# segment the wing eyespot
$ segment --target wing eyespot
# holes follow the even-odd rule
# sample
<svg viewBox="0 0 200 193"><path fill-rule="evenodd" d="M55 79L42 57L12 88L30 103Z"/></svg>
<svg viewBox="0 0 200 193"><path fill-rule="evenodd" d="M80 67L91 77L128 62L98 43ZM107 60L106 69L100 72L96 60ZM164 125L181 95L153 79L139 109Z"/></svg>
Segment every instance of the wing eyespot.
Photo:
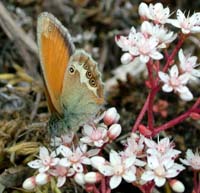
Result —
<svg viewBox="0 0 200 193"><path fill-rule="evenodd" d="M89 84L93 87L97 87L97 86L96 82L94 78L92 78L89 80Z"/></svg>
<svg viewBox="0 0 200 193"><path fill-rule="evenodd" d="M71 75L75 74L75 68L73 66L69 67L69 70L68 70Z"/></svg>
<svg viewBox="0 0 200 193"><path fill-rule="evenodd" d="M86 77L89 79L93 78L92 77L92 75L91 71L87 71L86 73Z"/></svg>

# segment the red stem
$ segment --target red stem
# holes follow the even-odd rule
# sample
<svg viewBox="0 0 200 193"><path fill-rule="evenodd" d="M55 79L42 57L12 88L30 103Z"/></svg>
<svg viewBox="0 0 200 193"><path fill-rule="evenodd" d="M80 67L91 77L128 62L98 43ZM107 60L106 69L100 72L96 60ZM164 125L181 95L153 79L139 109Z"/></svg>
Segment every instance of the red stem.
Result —
<svg viewBox="0 0 200 193"><path fill-rule="evenodd" d="M197 175L198 175L197 171L193 171L194 173L193 179L194 187L194 192L197 193L198 193L198 180L196 179L198 179Z"/></svg>
<svg viewBox="0 0 200 193"><path fill-rule="evenodd" d="M104 176L103 179L101 181L101 193L106 193L107 192L106 189L106 181Z"/></svg>
<svg viewBox="0 0 200 193"><path fill-rule="evenodd" d="M200 103L200 97L193 106L187 111L179 116L164 124L154 129L154 133L153 134L154 136L158 134L158 133L174 126L183 121L187 118L189 117L192 112L199 113L200 113L200 108L199 110L198 106Z"/></svg>
<svg viewBox="0 0 200 193"><path fill-rule="evenodd" d="M153 92L155 84L154 82L153 71L153 64L151 59L147 64L148 73L150 85L151 88L148 107L147 111L148 109L147 115L148 113L148 128L151 130L153 130L154 119L153 112L153 105L154 97L156 93L154 92Z"/></svg>
<svg viewBox="0 0 200 193"><path fill-rule="evenodd" d="M93 188L93 192L96 193L100 193L100 192L94 184Z"/></svg>
<svg viewBox="0 0 200 193"><path fill-rule="evenodd" d="M163 69L163 72L166 72L171 64L171 63L173 60L175 56L178 52L185 40L188 36L189 35L181 34L178 42L176 46L170 55L170 56L165 55L167 56L167 61Z"/></svg>
<svg viewBox="0 0 200 193"><path fill-rule="evenodd" d="M142 120L146 112L148 106L150 95L150 93L147 97L145 102L138 116L132 129L132 132L137 132L135 131L139 128L138 127Z"/></svg>

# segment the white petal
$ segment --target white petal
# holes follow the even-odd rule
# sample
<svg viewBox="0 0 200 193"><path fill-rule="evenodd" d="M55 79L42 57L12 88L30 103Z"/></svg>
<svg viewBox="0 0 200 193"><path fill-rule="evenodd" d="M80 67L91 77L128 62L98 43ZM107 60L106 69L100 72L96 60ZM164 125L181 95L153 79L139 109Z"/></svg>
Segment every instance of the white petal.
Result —
<svg viewBox="0 0 200 193"><path fill-rule="evenodd" d="M188 159L192 159L194 156L194 154L191 149L188 149L186 153L187 160Z"/></svg>
<svg viewBox="0 0 200 193"><path fill-rule="evenodd" d="M113 168L111 166L107 165L103 165L98 168L98 169L102 174L106 176L110 176L114 174Z"/></svg>
<svg viewBox="0 0 200 193"><path fill-rule="evenodd" d="M57 187L59 187L63 186L66 180L66 176L59 176L57 179Z"/></svg>
<svg viewBox="0 0 200 193"><path fill-rule="evenodd" d="M194 69L192 71L192 75L196 77L200 78L200 70Z"/></svg>
<svg viewBox="0 0 200 193"><path fill-rule="evenodd" d="M127 170L123 176L124 180L125 180L129 183L130 183L136 180L136 178L135 173L131 170L128 171Z"/></svg>
<svg viewBox="0 0 200 193"><path fill-rule="evenodd" d="M141 179L147 182L152 180L152 178L153 180L155 176L153 172L154 171L146 171L142 174Z"/></svg>
<svg viewBox="0 0 200 193"><path fill-rule="evenodd" d="M169 75L160 71L158 73L159 78L165 83L168 83L169 79Z"/></svg>
<svg viewBox="0 0 200 193"><path fill-rule="evenodd" d="M62 145L60 146L58 151L65 157L70 157L72 153L72 151L70 150L71 149L63 145Z"/></svg>
<svg viewBox="0 0 200 193"><path fill-rule="evenodd" d="M111 151L109 157L110 157L110 161L111 165L121 165L121 157L120 156L116 151L112 150Z"/></svg>
<svg viewBox="0 0 200 193"><path fill-rule="evenodd" d="M163 56L160 52L156 51L155 51L151 53L150 52L150 57L156 60L159 60L163 58Z"/></svg>
<svg viewBox="0 0 200 193"><path fill-rule="evenodd" d="M145 55L140 55L140 61L143 63L147 63L149 60L149 56Z"/></svg>
<svg viewBox="0 0 200 193"><path fill-rule="evenodd" d="M84 125L83 129L83 133L86 135L91 136L91 135L93 131L93 127L92 127L89 125Z"/></svg>
<svg viewBox="0 0 200 193"><path fill-rule="evenodd" d="M183 50L181 48L180 51L179 50L178 55L180 63L185 63L185 57L183 53Z"/></svg>
<svg viewBox="0 0 200 193"><path fill-rule="evenodd" d="M94 156L96 157L92 157L91 160L91 164L94 168L98 169L101 165L104 165L105 161L105 159L103 157L99 156Z"/></svg>
<svg viewBox="0 0 200 193"><path fill-rule="evenodd" d="M128 158L126 158L125 163L125 168L128 168L133 165L136 159L136 156L134 155Z"/></svg>
<svg viewBox="0 0 200 193"><path fill-rule="evenodd" d="M187 87L185 88L187 88L187 92L181 92L180 94L180 98L185 101L191 101L193 99L193 95Z"/></svg>
<svg viewBox="0 0 200 193"><path fill-rule="evenodd" d="M109 184L111 189L113 189L117 187L118 185L119 187L120 182L121 184L122 178L121 176L112 176L110 180L110 183Z"/></svg>
<svg viewBox="0 0 200 193"><path fill-rule="evenodd" d="M61 158L59 162L59 166L60 165L64 167L69 167L71 164L67 158Z"/></svg>
<svg viewBox="0 0 200 193"><path fill-rule="evenodd" d="M178 8L176 15L177 13L177 18L179 22L184 22L186 18L185 17L184 13L179 9Z"/></svg>
<svg viewBox="0 0 200 193"><path fill-rule="evenodd" d="M42 165L42 161L38 159L36 160L30 162L29 161L27 165L32 168L36 169L41 167Z"/></svg>
<svg viewBox="0 0 200 193"><path fill-rule="evenodd" d="M160 165L159 161L157 157L152 155L152 156L147 157L148 166L152 169L154 169L160 166Z"/></svg>
<svg viewBox="0 0 200 193"><path fill-rule="evenodd" d="M173 89L170 85L166 84L165 83L162 87L162 89L163 91L168 93L173 91Z"/></svg>
<svg viewBox="0 0 200 193"><path fill-rule="evenodd" d="M49 156L49 152L47 148L45 147L40 147L40 149L39 156L41 160L45 159L47 159L45 158Z"/></svg>
<svg viewBox="0 0 200 193"><path fill-rule="evenodd" d="M185 74L180 75L178 79L178 81L179 79L182 84L186 84L188 82L190 75L187 73L183 73Z"/></svg>
<svg viewBox="0 0 200 193"><path fill-rule="evenodd" d="M156 185L156 186L160 187L164 185L166 181L166 179L161 177L156 176L154 180Z"/></svg>
<svg viewBox="0 0 200 193"><path fill-rule="evenodd" d="M185 165L189 166L191 164L187 161L189 160L181 159L182 158L178 159Z"/></svg>
<svg viewBox="0 0 200 193"><path fill-rule="evenodd" d="M177 65L173 65L169 72L170 72L170 77L178 77L179 72L178 69Z"/></svg>

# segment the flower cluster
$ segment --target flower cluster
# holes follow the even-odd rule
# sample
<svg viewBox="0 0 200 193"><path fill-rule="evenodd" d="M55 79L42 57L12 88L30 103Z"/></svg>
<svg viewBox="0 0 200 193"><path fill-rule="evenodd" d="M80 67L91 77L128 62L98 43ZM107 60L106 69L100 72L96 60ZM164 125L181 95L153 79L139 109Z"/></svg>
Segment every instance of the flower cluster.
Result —
<svg viewBox="0 0 200 193"><path fill-rule="evenodd" d="M194 13L190 18L189 16L185 17L184 13L181 12L181 10L177 10L177 19L173 19L169 18L171 16L169 8L164 8L162 4L158 3L154 5L150 4L149 6L142 2L139 6L139 13L141 17L144 21L141 25L140 31L136 31L135 27L132 27L128 36L117 35L115 39L118 46L125 52L121 58L122 63L129 63L134 60L135 57L139 57L142 63L147 63L153 60L160 60L164 58L163 54L161 53L162 49L167 48L171 42L173 42L177 38L177 34L167 29L166 24L171 24L176 27L181 28L183 34L195 33L200 32L200 13ZM158 70L157 72L160 79L163 83L162 90L165 92L171 92L173 91L179 95L182 100L189 101L193 99L193 95L189 89L186 85L192 81L197 80L200 76L200 70L195 69L198 65L196 56L184 55L183 51L181 48L178 54L180 63L179 66L172 63L167 66L173 65L169 70L169 76L166 72L166 68L164 71Z"/></svg>
<svg viewBox="0 0 200 193"><path fill-rule="evenodd" d="M76 183L86 188L92 184L98 183L104 178L109 180L109 185L110 189L114 189L121 183L122 179L129 183L134 183L139 185L137 186L142 186L150 181L159 187L164 185L167 179L168 179L171 184L170 178L176 177L184 168L182 165L175 162L176 159L181 152L175 149L174 148L174 144L168 140L170 138L164 138L157 143L150 139L146 138L142 135L132 134L124 143L124 150L119 152L111 149L109 155L109 162L104 157L100 155L101 149L92 149L87 151L87 144L81 144L72 150L72 149L65 145L59 145L56 150L49 154L49 151L44 147L40 147L39 159L29 162L27 166L38 170L38 174L25 180L23 187L30 190L34 188L48 183L53 176L57 179L57 187L63 186L67 178L73 178ZM88 169L92 167L92 172Z"/></svg>
<svg viewBox="0 0 200 193"><path fill-rule="evenodd" d="M57 187L61 187L65 182L67 178L73 178L78 184L83 185L89 183L93 183L97 182L101 179L102 175L97 172L86 172L85 169L87 165L91 165L91 158L99 153L104 145L113 141L120 135L121 131L121 126L117 123L120 117L115 108L110 108L101 115L100 118L90 125L83 125L83 136L80 141L76 146L73 143L74 134L73 133L59 137L55 137L52 141L51 145L57 149L53 150L50 154L47 148L41 147L39 151L39 157L35 160L28 163L28 166L38 170L38 174L35 176L29 178L23 183L23 187L30 190L34 188L38 185L43 185L49 182L52 177L55 177L57 180ZM103 118L103 123L98 123L102 120ZM89 151L88 146L92 147Z"/></svg>

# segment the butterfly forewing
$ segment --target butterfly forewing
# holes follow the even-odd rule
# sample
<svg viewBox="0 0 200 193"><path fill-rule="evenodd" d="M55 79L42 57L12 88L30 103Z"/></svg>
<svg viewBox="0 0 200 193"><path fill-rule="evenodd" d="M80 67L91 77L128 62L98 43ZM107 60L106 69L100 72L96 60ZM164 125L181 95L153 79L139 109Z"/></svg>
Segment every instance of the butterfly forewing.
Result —
<svg viewBox="0 0 200 193"><path fill-rule="evenodd" d="M62 108L60 105L60 98L63 86L64 75L71 56L74 52L75 48L72 42L69 34L67 29L63 27L61 23L52 15L48 13L43 13L38 17L37 34L38 41L40 60L41 64L47 89L47 94L49 101L51 111L52 110L56 109L57 112L62 113Z"/></svg>

